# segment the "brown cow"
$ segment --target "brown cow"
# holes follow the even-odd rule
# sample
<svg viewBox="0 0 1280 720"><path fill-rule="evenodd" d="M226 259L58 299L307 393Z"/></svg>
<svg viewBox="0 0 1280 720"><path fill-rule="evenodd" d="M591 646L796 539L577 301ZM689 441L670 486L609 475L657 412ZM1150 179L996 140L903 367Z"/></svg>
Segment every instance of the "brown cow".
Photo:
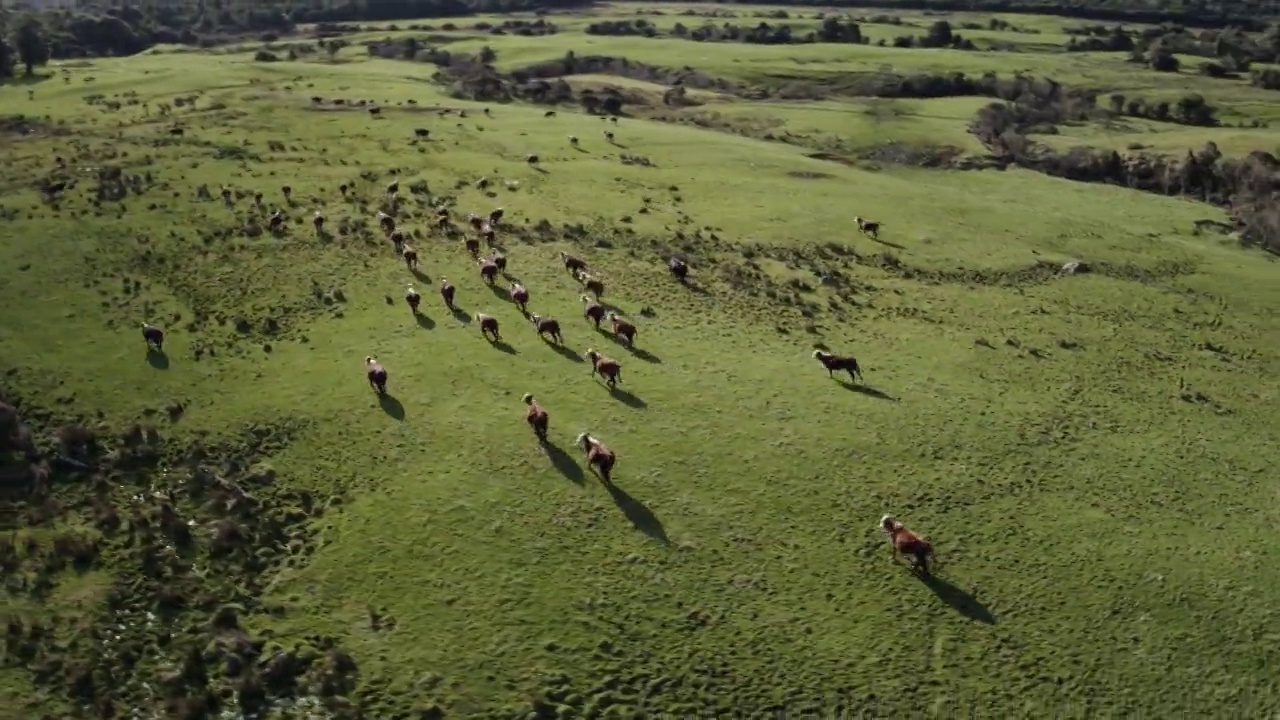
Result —
<svg viewBox="0 0 1280 720"><path fill-rule="evenodd" d="M588 467L606 484L611 484L612 471L616 462L616 455L597 438L584 431L578 435L575 442L586 454Z"/></svg>
<svg viewBox="0 0 1280 720"><path fill-rule="evenodd" d="M491 338L491 342L499 342L501 339L499 333L499 324L496 318L483 313L477 313L475 317L483 336L487 338Z"/></svg>
<svg viewBox="0 0 1280 720"><path fill-rule="evenodd" d="M526 414L526 422L530 425L539 441L543 443L547 442L547 436L549 421L549 417L547 412L537 404L532 394L525 394L522 399L528 407Z"/></svg>
<svg viewBox="0 0 1280 720"><path fill-rule="evenodd" d="M532 314L529 319L531 323L536 329L540 337L551 337L556 344L563 345L563 340L559 323L555 319L542 317L537 314Z"/></svg>
<svg viewBox="0 0 1280 720"><path fill-rule="evenodd" d="M616 387L616 384L621 381L620 374L620 365L617 361L602 355L592 349L588 349L585 353L592 365L592 377L598 374L605 379L610 388Z"/></svg>
<svg viewBox="0 0 1280 720"><path fill-rule="evenodd" d="M903 555L911 555L915 560L913 570L917 570L924 575L929 575L928 562L929 558L935 557L933 549L930 543L918 534L905 527L905 525L890 515L884 515L880 522L880 527L889 537L895 562L900 560Z"/></svg>
<svg viewBox="0 0 1280 720"><path fill-rule="evenodd" d="M583 294L580 298L584 305L584 317L593 322L598 330L605 316L605 311L602 305Z"/></svg>
<svg viewBox="0 0 1280 720"><path fill-rule="evenodd" d="M612 324L615 335L624 339L628 347L632 347L634 343L636 328L632 323L622 319L614 312L609 312L608 317Z"/></svg>
<svg viewBox="0 0 1280 720"><path fill-rule="evenodd" d="M387 372L384 367L377 362L375 358L371 356L366 356L365 361L367 372L367 376L370 386L380 395L386 394L386 387L388 376Z"/></svg>

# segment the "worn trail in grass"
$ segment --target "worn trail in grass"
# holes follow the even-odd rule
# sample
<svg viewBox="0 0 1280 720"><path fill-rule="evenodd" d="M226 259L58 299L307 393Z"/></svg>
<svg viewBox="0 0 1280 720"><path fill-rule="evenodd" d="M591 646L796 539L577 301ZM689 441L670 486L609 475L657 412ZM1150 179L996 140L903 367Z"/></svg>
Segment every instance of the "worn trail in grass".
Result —
<svg viewBox="0 0 1280 720"><path fill-rule="evenodd" d="M421 65L380 61L257 64L233 55L149 55L76 69L68 86L41 85L26 114L50 122L6 144L5 160L26 183L3 196L11 239L2 248L0 360L11 373L4 383L29 403L121 423L180 399L186 412L167 432L178 438L230 435L251 424L307 423L270 461L282 486L319 489L340 480L350 491L318 520L304 558L276 570L243 625L283 646L336 637L359 667L358 698L374 718L432 705L459 716L513 716L544 703L578 713L804 710L830 698L887 712L966 706L990 715L1087 706L1109 714L1245 707L1273 684L1277 497L1270 482L1280 341L1272 263L1193 230L1220 212L1187 202L1009 172L858 168L809 158L806 148L627 117L616 126L566 109L548 119L541 108L463 103L436 93ZM499 291L485 287L460 244L430 230L431 201L448 197L457 214L506 208L509 271L532 290L531 309L565 324L567 349L545 345ZM577 286L557 262L560 249L583 255L608 283L605 299L640 326L636 351L623 348L582 320ZM936 543L946 578L925 584L892 564L874 523L890 511ZM376 231L373 215L393 178L401 182L400 220L422 256L421 278L409 273ZM592 480L571 442L581 430L600 434L620 456L613 489ZM810 355L816 343L860 357L867 385L828 379ZM89 192L102 166L141 176L141 191L94 209ZM49 172L62 154L80 182L56 207L41 203L29 183ZM540 449L523 423L522 393L533 392L552 415L552 447ZM623 384L613 394L588 375L588 346L623 361ZM147 362L135 326L144 317L169 329L168 361ZM794 108L784 129L840 131L832 109ZM390 398L379 402L364 383L362 359L372 353L390 370ZM375 99L384 112L313 110L310 96ZM696 290L674 284L662 264L671 249L693 260ZM499 317L507 349L488 345L469 317L479 310ZM149 103L107 112L81 96L128 92ZM284 238L245 231L280 206L290 217ZM433 290L442 276L457 284L463 317L446 313ZM884 222L883 243L856 235L848 222L855 213ZM415 320L400 298L411 281L424 293L425 314ZM41 708L25 674L6 671L14 691ZM55 593L40 612L91 613ZM1095 272L1067 277L1053 270L1068 259L1086 260ZM175 661L164 648L151 648L139 674ZM161 120L156 106L180 94L195 101ZM322 209L333 236L316 237L309 218ZM228 208L216 197L223 184L247 193ZM122 572L105 554L95 577Z"/></svg>

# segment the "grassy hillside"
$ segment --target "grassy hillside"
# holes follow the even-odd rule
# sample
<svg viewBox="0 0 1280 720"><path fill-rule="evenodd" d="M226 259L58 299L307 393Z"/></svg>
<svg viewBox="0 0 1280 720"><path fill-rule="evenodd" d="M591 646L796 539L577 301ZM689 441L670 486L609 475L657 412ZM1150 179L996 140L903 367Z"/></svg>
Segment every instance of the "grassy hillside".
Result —
<svg viewBox="0 0 1280 720"><path fill-rule="evenodd" d="M351 47L333 61L253 62L253 51L169 52L51 67L43 83L0 87L0 103L25 117L0 126L5 240L0 246L0 385L47 454L68 443L64 426L87 428L92 473L56 470L44 497L3 486L17 533L3 547L10 637L0 675L0 704L20 717L105 716L104 698L166 717L212 717L265 704L264 717L616 717L776 711L1102 715L1274 710L1279 505L1272 474L1280 437L1280 330L1275 261L1198 227L1225 219L1211 206L1012 170L960 171L820 159L815 147L857 154L891 142L952 145L982 154L964 128L982 100L758 101L707 94L701 107L632 106L616 125L573 108L455 101L431 80L431 65L372 59ZM1104 57L827 47L781 48L585 36L569 28L552 37L461 39L449 49L495 48L501 68L592 51L735 77L918 68L1003 69L1116 79L1107 91L1137 92L1169 80ZM439 203L459 217L503 207L509 272L532 291L531 310L564 323L567 349L544 344L499 289L486 288L464 247L431 227ZM559 265L560 250L582 255L608 285L604 299L640 328L631 351L582 320L578 285ZM931 538L944 565L927 582L892 564L877 519L890 512ZM1275 133L1151 125L1141 141L1177 153L1224 136L1223 150L1273 149ZM423 259L417 277L394 255L373 219L392 180L400 182L398 217ZM595 481L572 441L588 429L619 453L614 486ZM814 347L858 355L866 384L822 377ZM1205 96L1246 116L1260 96L1242 83L1216 80ZM624 382L613 393L589 376L588 347L621 360ZM551 445L541 449L522 420L528 391L551 413ZM390 372L390 398L377 399L363 377L364 356L375 354ZM146 352L137 325L145 319L167 330L164 356ZM693 287L675 284L664 267L671 251L691 258ZM473 313L498 317L506 345L482 341ZM446 312L434 289L443 276L457 285L461 315ZM59 201L41 199L41 180L75 179ZM855 214L884 223L879 241L858 234ZM381 114L331 105L332 98L374 100ZM410 282L425 296L417 319L401 298ZM281 237L262 230L276 207L289 218ZM1068 260L1087 262L1090 273L1061 274ZM628 84L593 75L574 83Z"/></svg>

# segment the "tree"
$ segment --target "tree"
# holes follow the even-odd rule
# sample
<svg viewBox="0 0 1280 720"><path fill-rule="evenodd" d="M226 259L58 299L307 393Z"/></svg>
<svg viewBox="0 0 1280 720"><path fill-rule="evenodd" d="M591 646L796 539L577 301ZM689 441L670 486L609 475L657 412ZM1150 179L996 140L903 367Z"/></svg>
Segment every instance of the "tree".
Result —
<svg viewBox="0 0 1280 720"><path fill-rule="evenodd" d="M0 78L5 78L11 76L14 59L14 52L1 33L0 36Z"/></svg>
<svg viewBox="0 0 1280 720"><path fill-rule="evenodd" d="M48 62L50 55L50 47L43 26L37 17L27 17L20 24L15 37L16 49L20 60L25 66L28 77L34 73L34 67L38 65L43 66Z"/></svg>

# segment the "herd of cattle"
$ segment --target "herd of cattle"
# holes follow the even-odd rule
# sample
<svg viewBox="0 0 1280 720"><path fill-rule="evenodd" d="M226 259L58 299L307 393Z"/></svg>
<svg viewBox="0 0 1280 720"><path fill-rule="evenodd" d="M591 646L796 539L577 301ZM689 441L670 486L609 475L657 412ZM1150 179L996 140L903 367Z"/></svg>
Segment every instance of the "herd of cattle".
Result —
<svg viewBox="0 0 1280 720"><path fill-rule="evenodd" d="M454 224L449 208L441 207L435 217L435 226L451 238L462 237L464 248L477 264L481 280L492 288L501 273L507 280L507 260L496 240L505 214L501 207L484 216L470 214L463 229ZM561 251L560 258L565 269L578 281L584 292L580 295L584 317L598 329L607 318L613 335L629 348L634 346L638 328L600 303L606 287L582 258ZM398 204L399 182L386 186L389 213L379 209L375 217L394 253L415 275L419 261L418 251L408 242L409 236L397 226L395 215ZM905 554L914 557L917 571L928 574L927 562L933 553L930 543L887 514L879 526L888 535L895 559ZM611 484L617 455L596 436L586 431L577 435L574 443L585 455L587 465L603 484ZM560 346L564 345L559 321L528 311L530 291L520 283L512 280L506 294L542 338ZM621 382L621 362L589 348L585 353L594 377L598 375L612 390ZM521 398L526 407L525 418L540 444L547 444L550 416L530 393ZM857 359L816 350L812 354L833 376L836 371L847 372L854 383L863 377ZM378 395L386 396L389 377L386 367L373 355L364 358L367 382ZM482 335L491 343L502 343L499 321L491 315L477 312L473 317ZM150 351L163 353L164 330L144 322L141 331ZM688 284L690 267L682 258L671 256L667 261L668 272L681 284ZM456 286L442 276L437 287L444 305L450 312L460 312L455 304ZM403 295L414 316L421 314L422 295L410 284ZM272 213L267 224L274 235L283 231L287 219L281 209ZM857 217L858 228L874 238L880 225ZM325 214L317 210L311 219L317 234L324 234ZM235 202L231 188L222 188L222 198L229 206ZM286 202L292 205L292 189L286 186L282 189ZM345 200L352 188L344 184L338 188ZM255 205L262 207L262 193L254 193ZM488 254L481 255L481 240L487 244ZM577 145L577 138L570 136L570 142ZM468 225L473 234L464 231Z"/></svg>

